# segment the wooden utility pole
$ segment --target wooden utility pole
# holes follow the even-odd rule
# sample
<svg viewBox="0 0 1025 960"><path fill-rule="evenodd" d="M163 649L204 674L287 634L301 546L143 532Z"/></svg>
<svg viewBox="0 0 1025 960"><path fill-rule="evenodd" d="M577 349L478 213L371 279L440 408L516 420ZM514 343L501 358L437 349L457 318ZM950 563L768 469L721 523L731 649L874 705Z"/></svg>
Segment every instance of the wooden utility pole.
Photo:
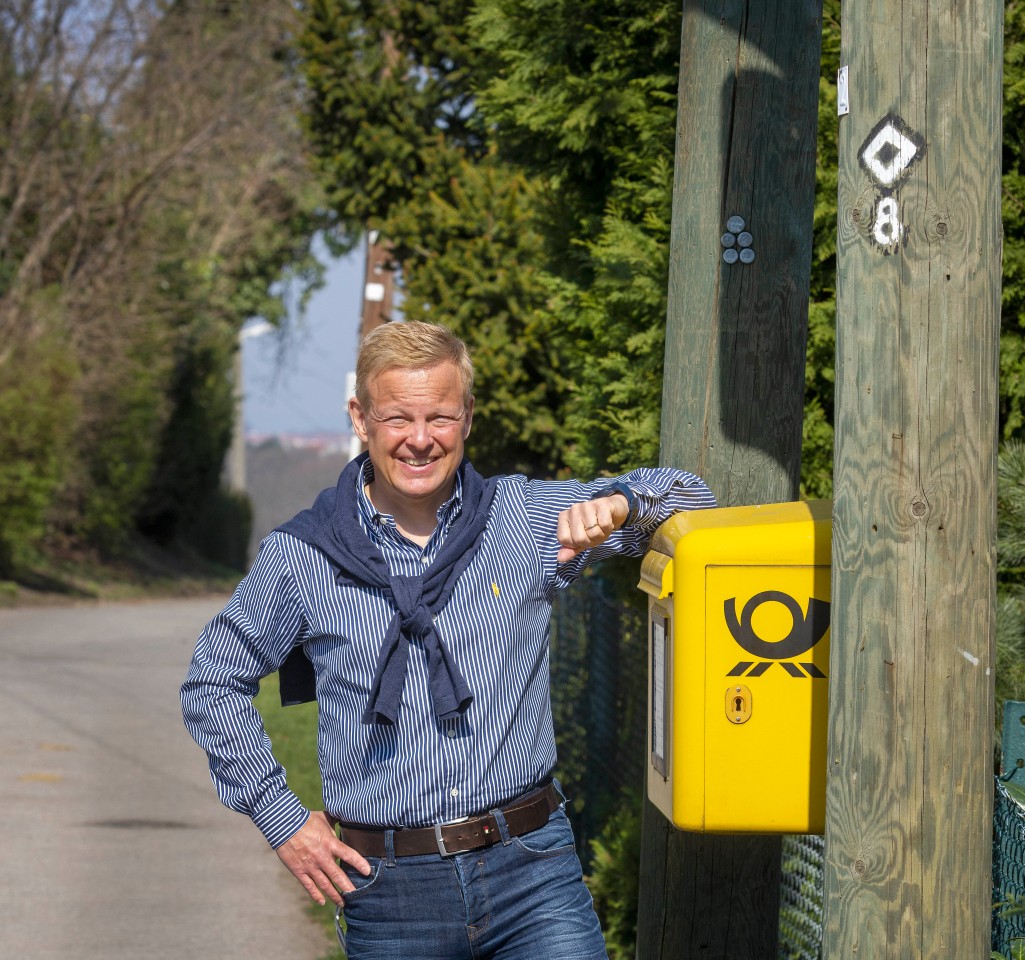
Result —
<svg viewBox="0 0 1025 960"><path fill-rule="evenodd" d="M798 495L812 229L822 6L815 0L696 0L684 4L662 428L662 463L690 468L705 478L723 506L789 501ZM679 833L646 801L643 825L637 957L641 960L776 960L781 838ZM752 805L758 802L758 784L745 783L738 770L738 789L750 791Z"/></svg>
<svg viewBox="0 0 1025 960"><path fill-rule="evenodd" d="M395 282L395 268L390 245L381 238L376 230L368 231L366 247L365 270L359 333L360 340L376 327L391 320Z"/></svg>
<svg viewBox="0 0 1025 960"><path fill-rule="evenodd" d="M357 343L361 343L364 337L377 327L391 321L395 290L395 266L390 245L382 239L376 229L367 233L365 260L364 283ZM364 448L350 422L349 447L349 458L354 459ZM355 371L350 371L347 378L347 400L355 395Z"/></svg>
<svg viewBox="0 0 1025 960"><path fill-rule="evenodd" d="M989 956L991 881L995 488L1001 262L1001 0L849 0L843 7L841 64L846 66L850 113L840 119L839 149L836 436L824 956L828 958L977 958Z"/></svg>

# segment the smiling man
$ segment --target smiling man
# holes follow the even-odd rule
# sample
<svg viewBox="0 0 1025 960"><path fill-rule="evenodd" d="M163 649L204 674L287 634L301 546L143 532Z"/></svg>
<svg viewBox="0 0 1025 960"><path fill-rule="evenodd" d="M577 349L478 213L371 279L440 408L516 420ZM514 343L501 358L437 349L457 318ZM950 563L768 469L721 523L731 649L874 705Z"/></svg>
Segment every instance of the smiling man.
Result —
<svg viewBox="0 0 1025 960"><path fill-rule="evenodd" d="M360 359L361 369L357 371L357 396L350 401L349 412L356 433L366 446L375 475L366 492L380 515L393 515L400 533L423 547L437 526L437 511L452 494L456 473L463 459L464 443L469 434L473 412L472 369L464 352L426 367L388 367L395 359L379 337L362 348ZM405 362L420 363L424 358L416 350ZM402 332L417 331L417 326L405 325Z"/></svg>
<svg viewBox="0 0 1025 960"><path fill-rule="evenodd" d="M590 482L533 480L519 475L483 479L463 455L473 416L473 370L465 345L441 325L404 323L378 327L361 344L351 419L367 449L314 504L265 538L253 567L226 608L203 630L182 693L186 725L210 757L211 773L223 803L250 816L314 901L330 899L345 911L339 934L350 960L479 960L597 960L606 956L601 931L582 877L559 784L552 777L556 759L549 694L548 645L552 598L595 561L615 554L642 555L654 530L674 512L715 506L702 480L680 469L646 469ZM261 678L278 669L300 647L315 672L325 810L308 811L290 791L252 702Z"/></svg>

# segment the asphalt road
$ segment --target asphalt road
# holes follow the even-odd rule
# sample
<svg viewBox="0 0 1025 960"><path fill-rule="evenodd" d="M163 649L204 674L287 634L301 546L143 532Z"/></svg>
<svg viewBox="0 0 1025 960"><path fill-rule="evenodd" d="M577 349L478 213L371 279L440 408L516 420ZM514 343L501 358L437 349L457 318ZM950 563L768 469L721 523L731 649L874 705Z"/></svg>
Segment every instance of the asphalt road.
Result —
<svg viewBox="0 0 1025 960"><path fill-rule="evenodd" d="M0 959L5 960L268 960L316 960L327 954L331 939L303 907L308 899L247 818L222 808L209 780L205 757L183 728L177 696L198 633L223 599L0 610Z"/></svg>

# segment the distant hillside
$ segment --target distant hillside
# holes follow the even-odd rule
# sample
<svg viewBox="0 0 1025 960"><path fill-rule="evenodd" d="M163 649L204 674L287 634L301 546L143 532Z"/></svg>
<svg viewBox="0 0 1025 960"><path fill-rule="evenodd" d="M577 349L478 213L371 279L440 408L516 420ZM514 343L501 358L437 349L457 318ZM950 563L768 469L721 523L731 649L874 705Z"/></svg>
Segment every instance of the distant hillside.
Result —
<svg viewBox="0 0 1025 960"><path fill-rule="evenodd" d="M348 436L325 438L270 437L258 442L248 441L246 451L247 491L253 505L253 529L249 552L250 562L255 556L260 540L276 526L312 503L316 496L323 488L335 485L338 476L348 459Z"/></svg>

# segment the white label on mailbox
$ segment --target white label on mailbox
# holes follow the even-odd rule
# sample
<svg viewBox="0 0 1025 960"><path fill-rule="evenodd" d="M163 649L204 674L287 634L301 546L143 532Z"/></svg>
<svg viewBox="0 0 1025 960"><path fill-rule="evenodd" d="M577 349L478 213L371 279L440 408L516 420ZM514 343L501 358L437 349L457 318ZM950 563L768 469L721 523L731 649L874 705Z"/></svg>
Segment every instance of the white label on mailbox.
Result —
<svg viewBox="0 0 1025 960"><path fill-rule="evenodd" d="M657 617L652 620L652 750L654 764L664 775L665 767L666 675L666 629L664 617Z"/></svg>

